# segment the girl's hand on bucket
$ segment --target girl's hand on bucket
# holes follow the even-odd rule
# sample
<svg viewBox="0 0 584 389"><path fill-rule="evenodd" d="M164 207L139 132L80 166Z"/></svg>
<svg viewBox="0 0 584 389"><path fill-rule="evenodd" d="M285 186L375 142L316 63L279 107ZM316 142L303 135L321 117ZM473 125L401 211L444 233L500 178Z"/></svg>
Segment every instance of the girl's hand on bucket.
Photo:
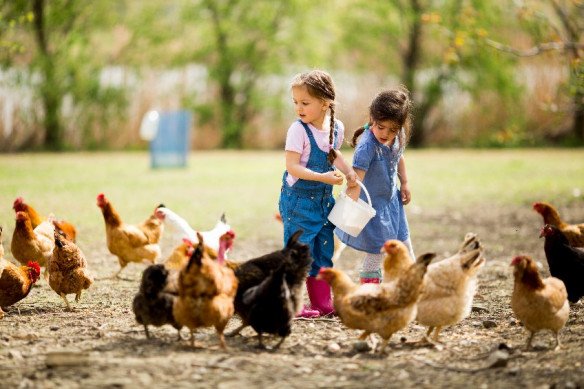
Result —
<svg viewBox="0 0 584 389"><path fill-rule="evenodd" d="M357 182L358 177L354 170L352 170L346 175L347 183L347 187L350 188L358 187Z"/></svg>

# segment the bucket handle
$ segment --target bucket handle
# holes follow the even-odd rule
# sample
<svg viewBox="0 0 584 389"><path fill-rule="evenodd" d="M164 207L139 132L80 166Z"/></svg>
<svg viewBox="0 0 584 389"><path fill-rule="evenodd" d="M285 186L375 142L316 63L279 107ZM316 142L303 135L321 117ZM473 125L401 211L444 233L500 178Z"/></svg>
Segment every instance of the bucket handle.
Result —
<svg viewBox="0 0 584 389"><path fill-rule="evenodd" d="M366 188L363 183L359 180L357 178L356 182L362 189L364 192L367 198L368 203L371 208L372 206L372 204L370 196ZM346 193L346 190L345 191Z"/></svg>

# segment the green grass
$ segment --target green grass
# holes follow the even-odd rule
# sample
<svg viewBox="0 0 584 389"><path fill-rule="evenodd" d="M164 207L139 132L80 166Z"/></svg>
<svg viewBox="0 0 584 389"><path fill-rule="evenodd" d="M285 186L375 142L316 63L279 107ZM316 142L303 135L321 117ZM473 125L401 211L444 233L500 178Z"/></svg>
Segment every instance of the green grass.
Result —
<svg viewBox="0 0 584 389"><path fill-rule="evenodd" d="M0 225L5 227L4 245L8 244L14 224L13 200L20 195L45 215L51 212L76 224L81 235L102 234L103 221L95 200L98 193L105 193L125 220L131 223L140 222L161 202L187 219L194 228L209 229L222 212L226 212L229 221L242 239L281 239L281 230L273 220L277 205L284 162L284 152L243 152L217 151L213 152L192 152L187 169L149 169L149 155L145 152L119 153L22 154L0 156ZM572 150L496 150L492 151L456 150L407 150L406 157L410 185L413 195L412 206L434 209L445 207L465 207L496 205L524 205L534 201L545 200L561 205L583 202L584 182L584 149Z"/></svg>

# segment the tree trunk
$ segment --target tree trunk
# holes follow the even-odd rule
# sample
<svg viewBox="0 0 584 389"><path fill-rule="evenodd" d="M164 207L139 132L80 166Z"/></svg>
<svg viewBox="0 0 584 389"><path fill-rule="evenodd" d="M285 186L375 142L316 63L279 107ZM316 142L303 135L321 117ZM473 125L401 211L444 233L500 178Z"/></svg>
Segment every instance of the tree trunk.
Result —
<svg viewBox="0 0 584 389"><path fill-rule="evenodd" d="M52 56L49 50L46 35L46 26L44 16L45 4L45 0L33 0L33 8L35 36L40 53L41 68L41 72L43 76L40 87L40 95L44 110L44 124L45 130L43 146L50 150L60 150L63 146L63 135L59 115L61 100L61 94L59 90L58 83L55 78L55 67Z"/></svg>

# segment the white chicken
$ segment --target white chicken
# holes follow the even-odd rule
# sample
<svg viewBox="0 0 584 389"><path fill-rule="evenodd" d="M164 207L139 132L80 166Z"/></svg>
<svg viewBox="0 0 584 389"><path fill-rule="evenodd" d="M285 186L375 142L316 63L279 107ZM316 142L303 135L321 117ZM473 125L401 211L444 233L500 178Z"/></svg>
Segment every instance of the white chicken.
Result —
<svg viewBox="0 0 584 389"><path fill-rule="evenodd" d="M157 215L163 220L170 229L174 230L178 237L177 241L181 243L184 238L195 244L198 243L197 233L198 231L192 228L186 220L171 210L165 207L161 207L156 210ZM231 230L230 226L226 221L225 214L222 214L213 229L206 231L200 231L206 246L218 252L219 252L221 237Z"/></svg>

